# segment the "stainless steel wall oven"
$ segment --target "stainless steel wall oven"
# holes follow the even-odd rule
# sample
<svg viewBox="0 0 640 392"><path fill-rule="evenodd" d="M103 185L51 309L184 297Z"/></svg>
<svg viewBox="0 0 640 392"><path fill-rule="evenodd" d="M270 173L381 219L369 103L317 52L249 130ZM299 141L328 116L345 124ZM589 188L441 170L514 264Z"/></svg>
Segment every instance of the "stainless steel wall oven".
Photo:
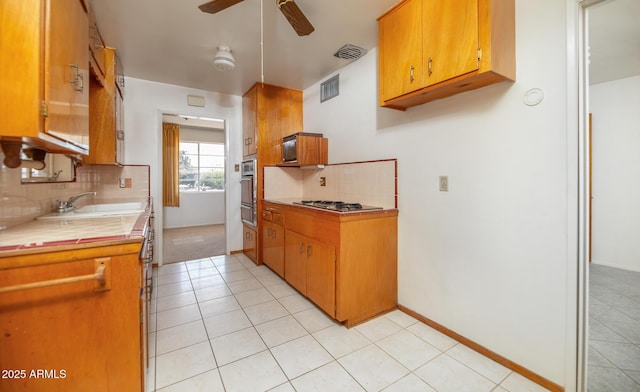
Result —
<svg viewBox="0 0 640 392"><path fill-rule="evenodd" d="M241 168L241 218L244 223L256 226L257 222L257 185L256 164L255 158L251 160L242 161Z"/></svg>

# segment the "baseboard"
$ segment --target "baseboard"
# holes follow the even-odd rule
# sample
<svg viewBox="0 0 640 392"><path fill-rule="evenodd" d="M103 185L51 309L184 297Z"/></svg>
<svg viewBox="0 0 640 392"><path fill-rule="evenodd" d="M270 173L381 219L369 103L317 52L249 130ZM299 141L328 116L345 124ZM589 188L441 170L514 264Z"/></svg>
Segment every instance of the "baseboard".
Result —
<svg viewBox="0 0 640 392"><path fill-rule="evenodd" d="M631 266L623 265L621 265L600 260L592 259L591 262L593 264L620 269L627 271L640 272L640 268L637 267L635 268Z"/></svg>
<svg viewBox="0 0 640 392"><path fill-rule="evenodd" d="M399 304L398 309L422 322L479 353L489 358L503 366L517 373L543 387L554 392L563 392L565 388L557 384L504 357L469 339L418 313Z"/></svg>

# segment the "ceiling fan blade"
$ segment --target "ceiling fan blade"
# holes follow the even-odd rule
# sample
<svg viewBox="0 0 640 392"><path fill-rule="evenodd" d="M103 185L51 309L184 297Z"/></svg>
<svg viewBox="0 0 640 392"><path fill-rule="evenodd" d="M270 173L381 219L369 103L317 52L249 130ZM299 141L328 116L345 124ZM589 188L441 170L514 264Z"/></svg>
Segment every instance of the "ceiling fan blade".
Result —
<svg viewBox="0 0 640 392"><path fill-rule="evenodd" d="M204 12L213 14L223 10L236 4L244 0L213 0L199 6L199 9Z"/></svg>
<svg viewBox="0 0 640 392"><path fill-rule="evenodd" d="M299 36L303 36L311 34L314 30L314 28L306 17L297 5L293 0L277 0L277 4L280 10L289 22L293 28Z"/></svg>

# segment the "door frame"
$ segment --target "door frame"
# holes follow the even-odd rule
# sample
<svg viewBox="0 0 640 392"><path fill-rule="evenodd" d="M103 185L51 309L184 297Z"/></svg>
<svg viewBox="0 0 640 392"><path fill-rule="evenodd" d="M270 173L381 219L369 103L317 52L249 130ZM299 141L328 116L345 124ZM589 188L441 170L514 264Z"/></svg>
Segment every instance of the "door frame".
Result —
<svg viewBox="0 0 640 392"><path fill-rule="evenodd" d="M568 186L567 215L568 221L567 244L568 248L567 304L566 377L565 390L583 392L587 390L588 334L588 285L589 277L591 201L590 196L591 156L591 143L589 107L588 48L588 7L614 0L567 0L567 65L568 69L567 88L567 178Z"/></svg>
<svg viewBox="0 0 640 392"><path fill-rule="evenodd" d="M164 217L162 201L162 183L163 165L162 161L163 145L163 135L162 131L163 115L180 115L201 116L203 113L197 113L191 110L156 109L156 116L158 121L157 134L159 138L158 147L158 155L159 159L157 172L158 184L156 188L159 192L159 203L156 201L154 216L156 221L156 244L163 244L163 239ZM225 249L225 255L230 255L230 236L231 238L229 218L230 216L228 209L230 204L229 180L230 150L230 119L225 116L218 116L215 114L207 114L207 117L211 117L218 118L224 121L225 169L224 174L225 194L224 201ZM156 261L159 267L163 265L163 248L161 245L156 247L157 256Z"/></svg>

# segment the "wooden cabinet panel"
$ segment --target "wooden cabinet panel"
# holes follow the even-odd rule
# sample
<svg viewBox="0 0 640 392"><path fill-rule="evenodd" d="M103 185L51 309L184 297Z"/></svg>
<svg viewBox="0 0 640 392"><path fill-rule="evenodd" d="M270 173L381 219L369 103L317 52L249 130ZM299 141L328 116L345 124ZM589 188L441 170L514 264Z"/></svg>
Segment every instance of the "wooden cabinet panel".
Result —
<svg viewBox="0 0 640 392"><path fill-rule="evenodd" d="M379 100L381 106L403 110L409 107L507 80L515 80L515 0L409 0L401 2L378 19L379 33Z"/></svg>
<svg viewBox="0 0 640 392"><path fill-rule="evenodd" d="M64 0L49 8L49 27L48 32L49 58L48 71L45 75L45 86L49 86L48 93L48 126L46 132L50 134L79 146L88 147L89 142L88 119L89 88L88 19L85 11L78 0Z"/></svg>
<svg viewBox="0 0 640 392"><path fill-rule="evenodd" d="M97 79L92 78L90 85L90 153L83 161L92 164L124 164L124 149L123 104L122 96L116 85L115 67L116 57L116 51L112 48L102 48L105 60L104 84L100 84Z"/></svg>
<svg viewBox="0 0 640 392"><path fill-rule="evenodd" d="M243 251L245 255L255 262L257 259L257 247L258 241L255 229L247 225L243 225Z"/></svg>
<svg viewBox="0 0 640 392"><path fill-rule="evenodd" d="M422 36L421 32L422 20L422 0L410 0L402 3L379 20L379 47L385 50L380 50L379 57L380 87L380 98L382 102L416 90L423 86L423 75Z"/></svg>
<svg viewBox="0 0 640 392"><path fill-rule="evenodd" d="M423 9L423 49L424 63L426 68L424 86L429 86L477 70L479 65L478 55L478 0L424 0Z"/></svg>
<svg viewBox="0 0 640 392"><path fill-rule="evenodd" d="M257 92L257 85L256 85L243 96L243 155L245 157L256 154L257 124L257 105L258 101Z"/></svg>
<svg viewBox="0 0 640 392"><path fill-rule="evenodd" d="M263 169L265 165L275 165L281 161L281 145L282 137L298 132L302 129L302 92L272 85L260 83L255 83L243 96L243 155L245 159L256 158L255 174L257 178L257 229L258 237L254 260L257 264L261 264L263 259L262 221L262 202L264 190L263 183Z"/></svg>
<svg viewBox="0 0 640 392"><path fill-rule="evenodd" d="M305 250L307 258L306 273L307 277L306 296L327 313L335 318L336 302L335 292L336 278L336 254L335 247L331 245L311 239L307 239L306 250Z"/></svg>
<svg viewBox="0 0 640 392"><path fill-rule="evenodd" d="M0 115L3 119L3 125L0 131L0 139L5 140L21 141L50 152L86 154L88 149L88 107L89 87L88 19L83 3L78 0L62 0L51 2L40 0L3 2L1 14L2 28L0 43L3 52L0 58L0 82L3 87L0 93Z"/></svg>
<svg viewBox="0 0 640 392"><path fill-rule="evenodd" d="M307 267L305 237L291 230L285 230L285 277L286 281L303 294L306 294L307 286Z"/></svg>
<svg viewBox="0 0 640 392"><path fill-rule="evenodd" d="M335 313L336 252L334 246L313 239L290 230L285 231L285 278L287 282L311 300L328 314L334 317Z"/></svg>
<svg viewBox="0 0 640 392"><path fill-rule="evenodd" d="M105 48L105 44L98 29L94 14L90 8L88 13L89 19L89 35L90 63L91 71L93 75L100 84L104 86L105 68L106 70L105 59L105 55L103 49Z"/></svg>
<svg viewBox="0 0 640 392"><path fill-rule="evenodd" d="M284 230L281 225L270 222L263 222L262 230L263 234L262 236L263 246L263 262L275 272L283 278L285 274L284 259Z"/></svg>
<svg viewBox="0 0 640 392"><path fill-rule="evenodd" d="M0 378L0 391L64 392L73 391L142 391L144 368L141 355L143 351L140 333L142 319L141 294L141 265L138 255L140 247L140 243L91 249L93 253L101 253L103 248L108 257L84 258L83 252L68 251L61 255L50 255L59 259L54 261L46 254L0 259L0 289L17 285L96 273L96 264L105 263L106 290L98 282L91 280L26 290L0 293L0 369L46 370L56 375L57 379L38 378L12 379ZM12 263L23 267L6 267Z"/></svg>
<svg viewBox="0 0 640 392"><path fill-rule="evenodd" d="M339 214L315 210L310 208L289 206L265 202L267 209L277 208L282 218L285 230L284 247L284 277L287 282L332 317L351 326L394 308L397 302L397 210L358 214Z"/></svg>

